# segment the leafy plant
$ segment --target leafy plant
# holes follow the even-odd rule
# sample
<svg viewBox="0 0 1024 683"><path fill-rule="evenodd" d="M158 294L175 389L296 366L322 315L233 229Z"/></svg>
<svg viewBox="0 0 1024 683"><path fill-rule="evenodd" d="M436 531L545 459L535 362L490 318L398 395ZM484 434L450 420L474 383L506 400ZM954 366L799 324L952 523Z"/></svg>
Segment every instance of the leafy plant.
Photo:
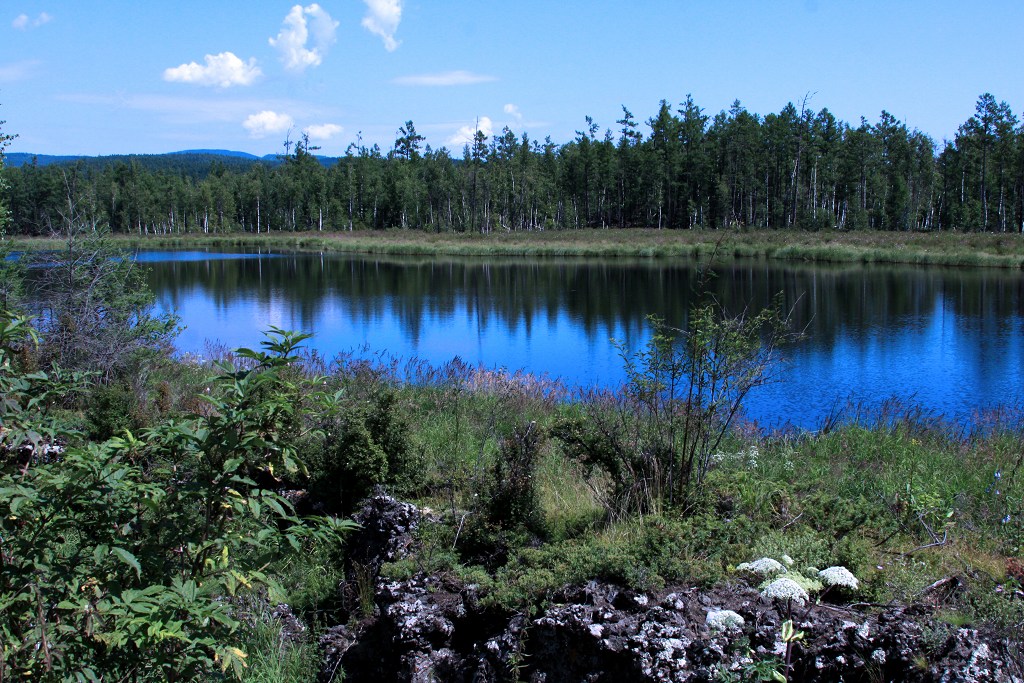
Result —
<svg viewBox="0 0 1024 683"><path fill-rule="evenodd" d="M509 527L522 526L537 534L541 529L543 520L537 496L536 485L537 462L542 434L535 421L516 426L508 437L501 441L499 453L494 462L490 494L486 503L487 516L496 524Z"/></svg>
<svg viewBox="0 0 1024 683"><path fill-rule="evenodd" d="M81 393L89 383L90 372L67 372L54 365L49 372L27 368L24 359L31 354L38 342L38 334L26 316L16 316L0 309L0 456L14 454L21 465L26 465L48 449L55 446L57 441L72 436L73 432L55 415L54 408L60 403Z"/></svg>
<svg viewBox="0 0 1024 683"><path fill-rule="evenodd" d="M619 393L599 392L590 395L584 405L584 414L572 416L557 423L553 433L564 442L568 454L592 468L603 471L613 484L612 511L620 515L657 510L661 505L686 506L693 502L712 464L712 455L719 449L749 392L770 381L780 346L792 336L778 307L767 308L756 316L727 316L715 303L694 309L687 330L669 327L660 317L648 317L654 332L645 349L633 354L620 345L628 381Z"/></svg>
<svg viewBox="0 0 1024 683"><path fill-rule="evenodd" d="M0 637L3 649L0 679L65 680L207 680L215 670L241 677L247 656L238 646L233 597L262 588L280 594L267 568L289 552L300 551L306 539L338 539L352 523L331 519L300 521L285 498L269 488L279 471L299 468L290 441L299 384L288 372L303 336L274 329L260 352L242 348L237 353L249 366L219 365L204 413L145 431L140 440L131 434L68 451L58 460L5 472L0 479L0 565Z"/></svg>

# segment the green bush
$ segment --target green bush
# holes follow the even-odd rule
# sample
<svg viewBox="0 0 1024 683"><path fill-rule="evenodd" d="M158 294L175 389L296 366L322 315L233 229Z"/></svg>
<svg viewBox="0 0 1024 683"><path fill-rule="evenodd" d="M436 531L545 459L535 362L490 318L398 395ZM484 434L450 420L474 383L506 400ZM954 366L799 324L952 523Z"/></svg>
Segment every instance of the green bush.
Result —
<svg viewBox="0 0 1024 683"><path fill-rule="evenodd" d="M686 329L671 328L661 319L651 315L652 337L644 349L633 354L623 345L618 345L628 381L618 393L594 392L583 403L583 414L565 417L556 424L552 433L564 442L568 456L604 473L613 484L610 512L621 517L636 513L644 514L674 507L686 509L700 494L711 466L750 390L769 382L779 346L791 338L777 303L755 316L727 314L713 303L693 309Z"/></svg>
<svg viewBox="0 0 1024 683"><path fill-rule="evenodd" d="M90 393L86 403L85 416L88 427L88 438L97 441L103 441L117 435L133 430L137 427L133 418L137 408L135 398L129 387L119 384L97 386Z"/></svg>
<svg viewBox="0 0 1024 683"><path fill-rule="evenodd" d="M349 512L378 485L387 485L399 491L407 491L415 488L421 476L421 468L416 466L410 446L408 422L398 408L396 391L390 388L377 388L369 400L359 401L336 395L327 413L318 423L316 437L306 442L310 492L327 510Z"/></svg>
<svg viewBox="0 0 1024 683"><path fill-rule="evenodd" d="M262 588L280 594L266 567L301 549L307 537L333 542L352 525L334 520L304 523L295 517L287 500L256 482L275 479L275 471L297 468L288 436L300 388L286 372L303 337L275 330L262 351L238 350L250 367L221 364L210 381L209 410L187 419L164 423L145 431L140 440L130 434L3 469L0 473L0 562L0 647L0 680L133 680L180 681L207 680L226 672L241 677L247 655L240 649L232 598ZM0 357L0 382L33 388L47 378L24 376ZM5 403L7 412L26 425L34 417L32 401ZM0 335L11 337L9 320ZM0 344L1 357L10 345Z"/></svg>
<svg viewBox="0 0 1024 683"><path fill-rule="evenodd" d="M535 422L515 426L510 435L501 441L499 453L494 462L489 494L485 506L488 519L493 523L504 528L523 528L535 534L543 533L544 521L536 490L537 461L543 434Z"/></svg>

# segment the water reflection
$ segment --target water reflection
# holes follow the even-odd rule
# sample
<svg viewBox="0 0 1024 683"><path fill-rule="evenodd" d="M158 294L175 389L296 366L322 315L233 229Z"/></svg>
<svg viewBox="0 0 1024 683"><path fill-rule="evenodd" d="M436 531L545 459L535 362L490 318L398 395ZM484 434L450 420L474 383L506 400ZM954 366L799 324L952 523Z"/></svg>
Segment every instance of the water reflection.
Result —
<svg viewBox="0 0 1024 683"><path fill-rule="evenodd" d="M457 355L467 361L555 375L577 384L615 384L622 380L621 361L608 339L615 337L636 349L647 340L646 315L657 314L676 326L685 325L700 275L689 261L429 258L301 253L200 258L192 251L185 260L148 252L152 285L163 308L178 310L188 328L178 342L183 350L200 351L208 338L230 345L253 345L268 325L313 331L316 345L327 357L362 345L440 364ZM763 423L813 426L837 400L852 397L875 401L894 395L917 398L932 409L962 419L979 407L1018 401L1023 389L1021 344L1024 280L1018 272L848 265L788 265L751 259L715 269L709 290L728 310L759 310L781 292L783 305L793 311L794 324L807 332L807 340L790 350L782 382L760 391L750 402L748 414Z"/></svg>

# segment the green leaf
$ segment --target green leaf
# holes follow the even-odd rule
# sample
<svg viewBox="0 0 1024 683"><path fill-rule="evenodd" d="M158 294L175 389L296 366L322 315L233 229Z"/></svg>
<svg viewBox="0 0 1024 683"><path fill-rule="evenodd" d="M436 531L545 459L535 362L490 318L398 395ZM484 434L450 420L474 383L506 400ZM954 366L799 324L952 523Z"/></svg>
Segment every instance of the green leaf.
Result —
<svg viewBox="0 0 1024 683"><path fill-rule="evenodd" d="M133 554L122 548L114 547L110 551L123 562L129 565L136 571L137 577L141 579L141 566L137 559Z"/></svg>

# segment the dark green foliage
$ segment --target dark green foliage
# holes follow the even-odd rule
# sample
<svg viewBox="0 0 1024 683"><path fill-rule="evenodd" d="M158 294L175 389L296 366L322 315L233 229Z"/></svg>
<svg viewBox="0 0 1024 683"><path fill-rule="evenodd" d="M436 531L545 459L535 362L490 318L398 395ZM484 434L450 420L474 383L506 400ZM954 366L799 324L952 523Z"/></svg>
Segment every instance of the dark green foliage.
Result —
<svg viewBox="0 0 1024 683"><path fill-rule="evenodd" d="M1021 128L1009 105L987 93L980 96L974 114L940 151L933 139L882 111L876 123L839 121L825 108L815 112L808 98L765 116L748 112L738 101L712 117L688 95L678 106L663 100L647 122L647 136L625 106L617 136L586 116L584 129L566 144L535 140L506 128L489 138L479 130L458 161L446 147L431 148L409 120L399 128L392 150L352 143L344 156L325 165L306 140L299 140L277 164L206 156L126 157L48 165L26 164L2 172L10 187L0 193L0 204L9 206L16 234L46 235L66 211L68 187L89 225L107 225L114 232L144 236L244 232L254 233L396 228L477 233L613 227L798 229L810 231L871 229L892 231L977 230L1020 232L1024 223L1024 176Z"/></svg>
<svg viewBox="0 0 1024 683"><path fill-rule="evenodd" d="M593 579L601 579L638 590L653 590L673 582L684 582L689 585L709 585L722 577L722 568L717 558L709 558L702 553L708 541L726 540L721 534L724 526L709 519L688 520L684 521L661 517L649 517L621 530L623 538L614 540L593 538L554 543L537 548L522 548L511 557L507 565L496 571L493 592L485 599L506 609L517 610L541 604L551 592L568 585L581 584Z"/></svg>
<svg viewBox="0 0 1024 683"><path fill-rule="evenodd" d="M318 424L318 434L305 443L309 473L309 489L314 499L328 510L349 512L377 486L386 485L399 491L410 490L420 476L413 464L409 443L408 425L397 404L397 393L392 387L374 384L363 388L368 398L364 400L345 398L340 393L336 395L330 418Z"/></svg>
<svg viewBox="0 0 1024 683"><path fill-rule="evenodd" d="M61 405L74 401L83 394L91 377L89 373L68 372L55 365L46 372L35 368L35 349L38 342L38 334L26 317L18 317L0 309L0 465L10 467L9 459L21 463L34 461L58 442L76 436L76 431L61 415Z"/></svg>
<svg viewBox="0 0 1024 683"><path fill-rule="evenodd" d="M385 452L373 437L366 423L366 416L362 409L354 408L347 411L340 420L335 444L327 443L329 456L334 466L335 475L330 483L337 489L338 509L351 509L372 490L373 486L382 484L387 480L388 470L388 458Z"/></svg>
<svg viewBox="0 0 1024 683"><path fill-rule="evenodd" d="M543 519L537 498L536 479L538 453L543 435L535 421L515 426L510 435L501 441L499 452L494 462L492 478L489 495L485 505L488 518L500 527L514 529L520 526L537 535L543 531Z"/></svg>
<svg viewBox="0 0 1024 683"><path fill-rule="evenodd" d="M392 386L384 386L377 389L370 402L370 408L365 417L365 424L370 436L383 452L387 461L387 483L398 493L404 493L415 490L423 475L411 449L409 424L403 408L399 403L399 391Z"/></svg>
<svg viewBox="0 0 1024 683"><path fill-rule="evenodd" d="M140 439L130 435L16 463L5 463L0 472L0 525L2 529L0 596L0 633L4 653L0 674L2 680L208 680L226 672L240 678L247 655L237 647L238 622L230 598L262 588L280 593L265 568L301 548L306 539L334 540L351 525L334 520L303 524L283 497L257 482L275 479L275 473L296 468L290 436L300 385L288 372L301 336L276 331L260 351L238 350L248 367L220 364L211 380L208 411L146 430ZM4 425L27 421L48 399L45 376L20 373L8 352L29 333L6 315L0 328L0 382L15 388ZM27 440L33 452L40 452L33 439Z"/></svg>
<svg viewBox="0 0 1024 683"><path fill-rule="evenodd" d="M135 400L130 388L122 384L97 386L90 392L86 405L85 415L88 426L88 435L91 440L102 441L137 427L133 418L137 408Z"/></svg>

